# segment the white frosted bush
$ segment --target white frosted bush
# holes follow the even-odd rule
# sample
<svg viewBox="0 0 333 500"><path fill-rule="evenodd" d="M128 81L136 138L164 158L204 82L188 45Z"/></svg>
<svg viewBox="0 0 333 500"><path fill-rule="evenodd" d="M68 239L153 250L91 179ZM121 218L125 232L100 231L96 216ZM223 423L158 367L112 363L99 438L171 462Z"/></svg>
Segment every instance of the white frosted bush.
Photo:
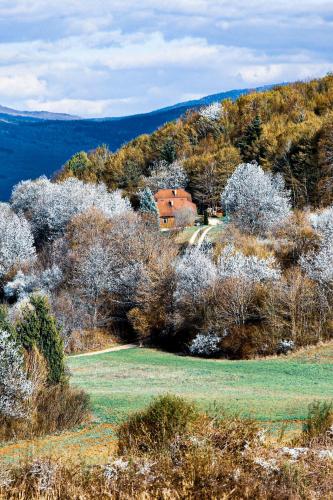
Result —
<svg viewBox="0 0 333 500"><path fill-rule="evenodd" d="M224 248L219 258L217 269L220 279L226 279L230 278L243 279L253 283L278 280L281 276L281 272L276 263L274 258L270 257L266 259L262 259L256 256L246 256L241 252L236 250L234 246L230 244Z"/></svg>
<svg viewBox="0 0 333 500"><path fill-rule="evenodd" d="M287 354L287 353L292 351L295 349L295 345L294 341L284 339L286 340L283 340L279 341L278 346L278 352L283 354Z"/></svg>
<svg viewBox="0 0 333 500"><path fill-rule="evenodd" d="M195 338L192 341L189 347L190 353L194 355L209 356L214 354L219 351L219 345L222 338L212 333L207 334L197 334Z"/></svg>
<svg viewBox="0 0 333 500"><path fill-rule="evenodd" d="M223 105L219 102L215 102L205 107L201 108L199 112L200 116L208 120L213 120L211 121L217 120L221 117L223 109L222 106Z"/></svg>
<svg viewBox="0 0 333 500"><path fill-rule="evenodd" d="M22 214L17 215L12 210L8 204L0 203L0 277L4 275L14 266L20 265L25 262L30 262L34 260L36 256L33 237L29 222L24 218Z"/></svg>
<svg viewBox="0 0 333 500"><path fill-rule="evenodd" d="M147 178L145 182L147 187L149 187L153 193L157 192L160 189L168 189L185 188L189 181L188 176L185 170L181 161L177 160L170 164L163 160L162 161L156 162L153 167L151 172L151 176Z"/></svg>
<svg viewBox="0 0 333 500"><path fill-rule="evenodd" d="M316 213L310 214L309 218L312 226L315 230L322 238L326 242L332 242L333 238L333 207L330 207L320 212Z"/></svg>
<svg viewBox="0 0 333 500"><path fill-rule="evenodd" d="M99 184L85 183L79 180L71 178L59 183L53 183L45 178L41 178L34 181L22 181L14 188L11 199L12 208L16 211L24 211L30 219L35 237L45 239L45 237L52 239L63 234L69 222L74 216L94 207L110 218L122 214L131 210L129 199L123 198L120 191L108 192L105 184Z"/></svg>
<svg viewBox="0 0 333 500"><path fill-rule="evenodd" d="M41 292L47 294L55 289L59 284L62 278L62 272L58 266L54 265L52 267L32 274L25 274L21 271L18 272L13 280L7 283L4 287L4 293L6 298L13 298L21 300L33 292Z"/></svg>
<svg viewBox="0 0 333 500"><path fill-rule="evenodd" d="M175 294L176 302L187 296L194 300L198 299L203 291L212 286L216 279L216 267L210 258L202 252L197 247L186 251L184 255L179 258L176 264L176 274L177 284Z"/></svg>
<svg viewBox="0 0 333 500"><path fill-rule="evenodd" d="M317 252L313 252L307 255L302 256L300 260L301 266L308 276L315 281L325 286L333 286L333 246L331 242L326 242L328 243L323 244Z"/></svg>
<svg viewBox="0 0 333 500"><path fill-rule="evenodd" d="M7 331L0 331L0 414L13 418L22 418L26 417L28 412L27 407L27 403L33 392L32 382L28 380L24 370L23 357L18 347Z"/></svg>

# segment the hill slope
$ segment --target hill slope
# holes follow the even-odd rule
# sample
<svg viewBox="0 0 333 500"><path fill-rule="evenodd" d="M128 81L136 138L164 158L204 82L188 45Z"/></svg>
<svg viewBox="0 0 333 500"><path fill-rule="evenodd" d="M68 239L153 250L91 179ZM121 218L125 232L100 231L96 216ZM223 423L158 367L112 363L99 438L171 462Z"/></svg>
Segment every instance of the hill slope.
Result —
<svg viewBox="0 0 333 500"><path fill-rule="evenodd" d="M181 161L189 179L188 188L200 209L219 206L220 196L228 179L240 163L257 162L267 171L282 174L290 192L293 206L299 208L307 206L317 207L330 205L333 201L333 75L328 75L320 79L277 86L261 92L251 92L232 100L225 101L216 115L208 115L196 112L188 113L184 119L169 122L151 134L146 134L136 138L111 155L89 155L85 163L75 158L65 166L60 177L76 176L82 180L103 181L112 189L119 188L125 189L128 195L134 195L144 182L149 183L158 163L162 160L168 165L177 160Z"/></svg>
<svg viewBox="0 0 333 500"><path fill-rule="evenodd" d="M181 116L188 109L197 107L228 98L235 99L240 95L249 93L249 89L241 89L208 96L202 99L179 104L149 113L119 118L109 118L85 120L65 115L61 115L43 112L23 112L0 107L0 200L8 200L13 185L23 179L34 178L44 174L49 176L59 169L68 158L79 150L90 150L103 143L108 145L111 150L115 150L126 142L143 133L150 133L160 126Z"/></svg>

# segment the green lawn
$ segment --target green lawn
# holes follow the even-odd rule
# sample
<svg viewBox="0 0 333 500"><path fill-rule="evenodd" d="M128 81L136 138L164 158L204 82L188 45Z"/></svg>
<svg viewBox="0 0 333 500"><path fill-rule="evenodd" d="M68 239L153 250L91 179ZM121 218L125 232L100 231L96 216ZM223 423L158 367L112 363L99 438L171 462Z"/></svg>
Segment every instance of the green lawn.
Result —
<svg viewBox="0 0 333 500"><path fill-rule="evenodd" d="M72 373L72 383L86 390L91 396L95 419L100 422L116 422L131 411L142 407L148 403L153 396L168 392L175 393L196 401L204 408L212 409L216 406L222 406L241 415L250 415L262 421L269 420L287 420L304 419L308 404L315 399L333 399L333 366L330 359L322 361L321 357L309 361L307 356L244 361L230 361L208 360L179 356L154 350L138 348L82 358L69 358L68 363Z"/></svg>

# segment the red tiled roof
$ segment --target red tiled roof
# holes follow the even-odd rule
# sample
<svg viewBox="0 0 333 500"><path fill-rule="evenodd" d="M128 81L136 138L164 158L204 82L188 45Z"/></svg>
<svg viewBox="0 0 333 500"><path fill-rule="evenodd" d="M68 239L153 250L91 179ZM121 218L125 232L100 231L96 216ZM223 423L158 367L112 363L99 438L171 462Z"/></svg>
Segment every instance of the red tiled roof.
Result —
<svg viewBox="0 0 333 500"><path fill-rule="evenodd" d="M174 217L177 210L187 207L192 209L196 214L196 205L192 202L185 198L171 198L167 199L163 199L157 200L157 204L160 216L161 217Z"/></svg>
<svg viewBox="0 0 333 500"><path fill-rule="evenodd" d="M184 189L181 188L177 189L162 189L157 192L154 197L156 201L164 199L175 199L182 198L187 200L191 202L192 200L191 194L187 192Z"/></svg>

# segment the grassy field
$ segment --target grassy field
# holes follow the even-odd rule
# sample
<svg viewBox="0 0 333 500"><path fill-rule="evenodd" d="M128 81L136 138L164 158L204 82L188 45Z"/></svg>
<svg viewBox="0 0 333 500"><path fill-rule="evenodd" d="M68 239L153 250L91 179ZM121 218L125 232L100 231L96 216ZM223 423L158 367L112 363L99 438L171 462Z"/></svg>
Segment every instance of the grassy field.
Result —
<svg viewBox="0 0 333 500"><path fill-rule="evenodd" d="M95 418L101 422L117 422L131 411L141 408L149 402L152 397L162 393L171 392L196 401L205 409L211 408L215 405L222 406L233 412L248 416L252 416L262 421L304 419L308 404L315 399L333 399L333 365L329 356L327 361L322 361L323 354L319 352L316 357L311 350L312 359L305 353L296 357L273 358L264 360L234 361L205 360L197 358L179 356L154 350L138 348L83 358L69 358L69 366L73 374L72 383L84 389L91 395Z"/></svg>
<svg viewBox="0 0 333 500"><path fill-rule="evenodd" d="M204 409L214 411L221 407L245 416L252 416L270 427L277 429L285 422L292 428L299 428L302 420L306 417L308 403L316 399L333 399L333 343L299 352L291 356L245 361L208 360L179 356L150 349L133 349L84 357L72 357L67 359L72 375L72 383L84 389L90 394L93 407L93 420L89 425L73 431L31 442L25 441L0 445L0 461L10 461L37 455L67 455L76 460L87 459L92 462L104 462L115 445L114 425L130 412L143 407L156 395L168 392L178 394L196 401Z"/></svg>

